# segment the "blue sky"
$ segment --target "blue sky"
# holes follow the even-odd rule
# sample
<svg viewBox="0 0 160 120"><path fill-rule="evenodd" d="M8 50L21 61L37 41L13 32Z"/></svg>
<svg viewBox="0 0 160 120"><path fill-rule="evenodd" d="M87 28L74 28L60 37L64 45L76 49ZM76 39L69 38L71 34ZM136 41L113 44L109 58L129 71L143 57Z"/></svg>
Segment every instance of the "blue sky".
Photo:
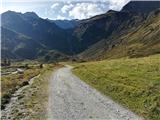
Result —
<svg viewBox="0 0 160 120"><path fill-rule="evenodd" d="M24 13L25 12L36 12L39 16L43 18L56 19L84 19L100 14L104 13L111 9L115 10L119 10L130 0L2 0L2 7L0 13L4 12L8 10L11 10Z"/></svg>

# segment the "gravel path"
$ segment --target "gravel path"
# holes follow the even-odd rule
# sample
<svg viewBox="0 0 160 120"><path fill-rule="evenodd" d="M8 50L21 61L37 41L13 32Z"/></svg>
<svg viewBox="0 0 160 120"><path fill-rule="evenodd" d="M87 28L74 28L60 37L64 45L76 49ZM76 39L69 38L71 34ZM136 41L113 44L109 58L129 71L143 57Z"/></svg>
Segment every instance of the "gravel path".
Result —
<svg viewBox="0 0 160 120"><path fill-rule="evenodd" d="M77 77L76 76L72 74L71 69L70 67L63 67L65 68L61 68L54 73L50 84L49 109L48 120L140 120L142 119L130 111L124 108L113 101L111 99L104 96L97 91L86 84Z"/></svg>

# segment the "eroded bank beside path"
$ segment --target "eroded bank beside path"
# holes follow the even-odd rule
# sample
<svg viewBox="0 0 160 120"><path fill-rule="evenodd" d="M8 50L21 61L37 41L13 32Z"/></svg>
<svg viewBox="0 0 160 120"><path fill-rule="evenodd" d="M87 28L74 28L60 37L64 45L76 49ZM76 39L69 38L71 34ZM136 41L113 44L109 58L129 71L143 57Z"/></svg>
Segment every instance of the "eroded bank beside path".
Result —
<svg viewBox="0 0 160 120"><path fill-rule="evenodd" d="M129 110L126 109L116 103L109 98L104 96L101 94L96 90L92 88L88 85L79 79L79 78L72 74L71 69L70 67L63 67L56 71L53 75L50 81L49 100L48 116L48 120L77 120L75 119L86 120L90 119L97 120L103 120L101 119L110 120L116 120L114 119L123 120L141 120L141 118Z"/></svg>
<svg viewBox="0 0 160 120"><path fill-rule="evenodd" d="M46 120L47 118L48 97L48 88L50 77L53 72L54 69L56 69L56 66L54 65L46 65L41 72L40 75L37 76L30 80L29 85L23 87L18 90L13 94L10 102L7 106L2 112L2 114L1 119L4 120L26 120L39 120L41 119Z"/></svg>

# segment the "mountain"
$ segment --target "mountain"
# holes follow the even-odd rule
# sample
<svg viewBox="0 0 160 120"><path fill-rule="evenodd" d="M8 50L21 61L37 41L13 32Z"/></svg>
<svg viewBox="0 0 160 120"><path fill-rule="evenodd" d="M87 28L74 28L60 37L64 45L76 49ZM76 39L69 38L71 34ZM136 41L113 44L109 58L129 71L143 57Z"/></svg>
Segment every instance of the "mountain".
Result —
<svg viewBox="0 0 160 120"><path fill-rule="evenodd" d="M29 37L19 33L13 31L5 28L1 27L2 40L1 45L2 46L1 49L2 58L7 58L20 60L25 59L37 59L37 58L42 61L48 62L52 61L63 60L69 59L69 57L63 53L59 52L60 51L46 49L46 48L34 40Z"/></svg>
<svg viewBox="0 0 160 120"><path fill-rule="evenodd" d="M143 2L136 1L132 1L125 5L121 11L117 11L111 10L104 14L98 15L88 19L79 21L75 20L71 21L54 21L47 19L43 19L39 17L33 12L28 12L23 14L10 11L3 13L1 17L2 19L2 35L3 33L2 42L2 51L2 57L9 57L14 58L14 56L21 58L40 59L51 61L49 59L65 59L65 58L69 59L69 56L75 56L75 58L80 57L78 58L89 60L123 57L139 57L154 54L160 53L160 41L159 34L160 22L159 5L160 1L141 1ZM27 55L26 51L31 51L33 48L33 52L31 56ZM20 52L15 52L16 49Z"/></svg>
<svg viewBox="0 0 160 120"><path fill-rule="evenodd" d="M160 10L160 1L131 1L124 6L121 11L119 11L109 10L107 13L95 16L91 18L84 20L82 20L79 24L74 30L72 36L73 41L78 41L78 45L76 47L76 51L79 52L83 52L77 56L81 57L79 58L86 59L97 59L108 58L106 55L108 51L114 47L118 46L121 42L120 37L125 35L131 33L144 24L150 24L150 20L153 18L148 16L155 16L157 21L160 21L158 11L159 8ZM158 40L159 42L159 37L157 37L158 34L155 34L157 35L151 33L150 37L151 36L155 36ZM158 16L150 15L156 12ZM151 29L147 25L145 29ZM154 54L157 52L152 52L149 54ZM115 53L110 56L110 57L114 56ZM148 42L150 41L154 41L149 39ZM155 24L159 25L159 22ZM158 32L158 29L156 29L156 32ZM138 43L141 40L137 40ZM124 55L127 56L128 54ZM146 53L143 54L146 55ZM152 47L154 46L149 46Z"/></svg>
<svg viewBox="0 0 160 120"><path fill-rule="evenodd" d="M30 18L39 19L39 17L36 13L32 12L27 12L23 14L25 16L23 17Z"/></svg>
<svg viewBox="0 0 160 120"><path fill-rule="evenodd" d="M123 7L122 11L134 12L139 13L146 13L146 14L151 12L152 11L153 11L158 8L160 7L160 1L132 1L130 2Z"/></svg>
<svg viewBox="0 0 160 120"><path fill-rule="evenodd" d="M80 57L91 60L92 59L99 59L114 58L127 57L125 56L134 57L139 57L151 55L160 53L160 37L159 39L160 33L160 10L158 9L149 14L147 18L140 24L138 26L131 29L127 28L126 27L127 31L124 32L124 29L123 31L124 33L117 34L117 33L112 35L108 38L101 40L95 44L91 46L86 50L83 53L79 54Z"/></svg>
<svg viewBox="0 0 160 120"><path fill-rule="evenodd" d="M80 42L80 46L81 50L82 51L89 48L92 45L104 39L109 39L109 37L117 35L122 34L125 32L129 32L129 30L131 31L133 27L137 27L140 23L141 24L144 18L140 15L135 13L125 12L119 12L110 10L105 14L99 15L83 21L81 23L74 31L73 34L73 38Z"/></svg>
<svg viewBox="0 0 160 120"><path fill-rule="evenodd" d="M77 27L80 21L78 20L55 20L51 21L53 22L58 26L63 29L71 29Z"/></svg>
<svg viewBox="0 0 160 120"><path fill-rule="evenodd" d="M53 49L58 50L64 52L69 51L68 43L66 35L66 33L63 29L59 28L56 24L50 22L44 19L37 17L38 16L32 13L32 14L25 13L25 14L13 12L14 11L9 11L4 13L3 12L1 19L2 17L2 26L5 28L7 28L30 37L31 38L35 40L40 44L43 46L44 46L49 49Z"/></svg>
<svg viewBox="0 0 160 120"><path fill-rule="evenodd" d="M36 56L37 51L41 48L42 49L43 47L34 40L29 37L19 33L13 31L5 28L1 27L1 36L2 34L1 39L2 37L1 46L2 46L1 50L2 54L2 58L20 59L22 58L27 59L34 59Z"/></svg>
<svg viewBox="0 0 160 120"><path fill-rule="evenodd" d="M68 31L67 32L64 30L58 27L57 25L39 17L35 13L31 12L24 13L24 14L11 11L7 11L1 15L1 19L2 23L1 25L2 31L2 43L6 43L2 45L2 58L6 58L4 57L11 58L21 58L25 59L27 58L34 59L39 57L38 54L39 50L41 50L45 49L46 53L47 51L49 52L54 50L60 53L70 53L70 49L67 35ZM35 47L38 46L38 48ZM30 54L30 56L27 55ZM16 44L11 44L14 43ZM16 53L15 51L16 48Z"/></svg>

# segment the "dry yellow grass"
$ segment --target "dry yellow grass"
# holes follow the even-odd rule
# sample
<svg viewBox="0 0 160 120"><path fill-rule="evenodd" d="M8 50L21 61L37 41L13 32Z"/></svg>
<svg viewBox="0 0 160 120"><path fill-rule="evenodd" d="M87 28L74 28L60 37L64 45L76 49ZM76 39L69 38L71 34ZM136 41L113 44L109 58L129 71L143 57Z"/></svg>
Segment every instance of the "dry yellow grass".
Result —
<svg viewBox="0 0 160 120"><path fill-rule="evenodd" d="M5 104L9 102L11 95L19 88L29 83L27 82L32 78L38 75L39 74L41 70L39 68L35 67L25 70L23 74L13 74L5 75L1 77L1 99L2 104L1 105L3 110Z"/></svg>

